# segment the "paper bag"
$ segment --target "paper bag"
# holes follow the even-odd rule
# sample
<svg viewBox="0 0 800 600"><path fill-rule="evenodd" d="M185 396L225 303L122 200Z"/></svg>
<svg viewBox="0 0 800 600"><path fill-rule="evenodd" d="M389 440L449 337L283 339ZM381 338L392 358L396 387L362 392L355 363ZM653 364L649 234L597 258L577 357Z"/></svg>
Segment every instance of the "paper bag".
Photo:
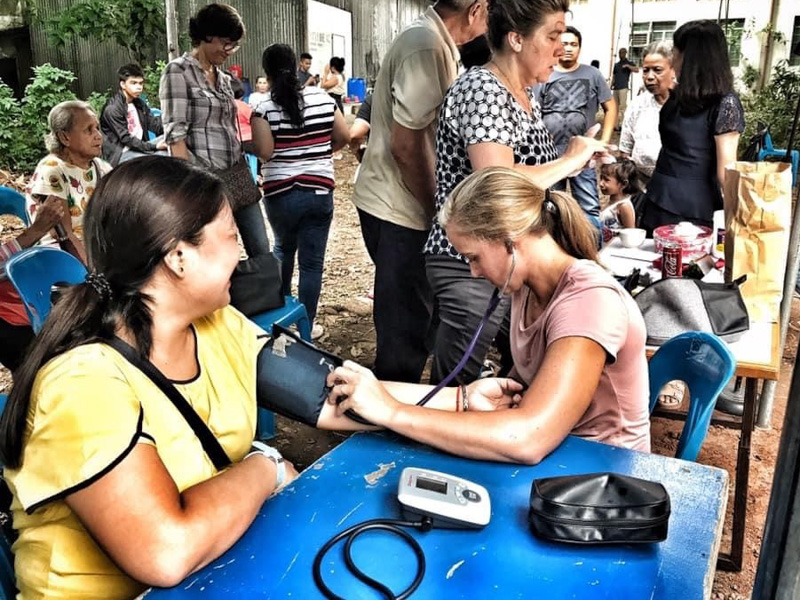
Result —
<svg viewBox="0 0 800 600"><path fill-rule="evenodd" d="M735 162L726 167L724 188L726 235L725 240L725 281L730 282L745 274L748 280L740 287L751 321L756 322L777 322L779 317L791 224L791 195L792 173L790 164L773 162Z"/></svg>

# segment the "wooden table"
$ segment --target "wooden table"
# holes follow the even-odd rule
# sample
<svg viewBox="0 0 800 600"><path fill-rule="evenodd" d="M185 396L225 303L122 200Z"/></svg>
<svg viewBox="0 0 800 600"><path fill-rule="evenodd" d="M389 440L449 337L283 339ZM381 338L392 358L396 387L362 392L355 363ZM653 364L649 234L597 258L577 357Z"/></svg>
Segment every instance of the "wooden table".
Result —
<svg viewBox="0 0 800 600"><path fill-rule="evenodd" d="M174 588L153 590L145 595L147 600L174 598L260 598L308 600L322 597L312 580L312 564L317 551L331 537L364 519L401 517L396 495L399 474L408 465L453 473L485 486L491 495L492 521L482 530L433 530L427 533L408 530L422 547L428 564L424 580L412 598L427 599L551 598L651 600L686 600L710 597L727 501L728 475L724 470L695 463L627 450L571 437L536 467L477 461L452 456L388 433L357 433L304 471L297 481L264 505L248 531L227 553ZM672 510L667 541L657 544L592 547L541 541L530 532L527 521L531 482L534 478L601 471L613 471L662 482L670 493ZM362 536L353 545L353 557L358 567L398 592L412 581L417 565L411 550L395 537L376 532ZM334 592L347 599L380 597L346 571L339 544L323 560L322 576Z"/></svg>
<svg viewBox="0 0 800 600"><path fill-rule="evenodd" d="M738 341L728 344L737 361L735 376L745 378L744 412L741 417L715 412L711 423L741 430L737 454L731 548L730 553L720 554L719 567L725 570L741 571L742 566L746 518L752 432L755 426L759 396L758 392L759 382L766 380L775 380L779 379L781 360L780 337L780 327L778 323L756 323L750 323L750 329ZM627 267L646 266L645 262L621 258L629 251L616 239L601 251L600 260L608 259L608 265L617 276ZM685 412L656 408L653 415L673 419L685 419ZM647 240L641 249L646 252L653 249L652 240ZM648 359L655 353L657 347L647 347Z"/></svg>

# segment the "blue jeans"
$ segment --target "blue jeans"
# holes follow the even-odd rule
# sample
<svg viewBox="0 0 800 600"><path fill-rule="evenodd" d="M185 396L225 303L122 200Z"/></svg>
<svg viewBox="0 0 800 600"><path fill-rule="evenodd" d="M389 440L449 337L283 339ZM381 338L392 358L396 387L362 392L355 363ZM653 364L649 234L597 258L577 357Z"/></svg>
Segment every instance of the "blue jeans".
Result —
<svg viewBox="0 0 800 600"><path fill-rule="evenodd" d="M313 323L317 310L321 287L324 260L328 236L333 214L333 191L318 193L314 190L295 188L289 191L265 198L267 215L275 236L274 253L282 264L283 291L285 295L291 294L291 284L296 253L299 261L299 279L298 300L305 305L310 321Z"/></svg>
<svg viewBox="0 0 800 600"><path fill-rule="evenodd" d="M599 218L600 212L600 208L596 170L593 168L585 168L578 175L568 178L570 185L571 193L582 209L591 223L596 228L598 232L602 232L602 225ZM566 187L567 178L555 184L552 189L564 191Z"/></svg>
<svg viewBox="0 0 800 600"><path fill-rule="evenodd" d="M233 215L246 252L249 258L270 252L270 244L261 208L261 202L257 202L236 211Z"/></svg>

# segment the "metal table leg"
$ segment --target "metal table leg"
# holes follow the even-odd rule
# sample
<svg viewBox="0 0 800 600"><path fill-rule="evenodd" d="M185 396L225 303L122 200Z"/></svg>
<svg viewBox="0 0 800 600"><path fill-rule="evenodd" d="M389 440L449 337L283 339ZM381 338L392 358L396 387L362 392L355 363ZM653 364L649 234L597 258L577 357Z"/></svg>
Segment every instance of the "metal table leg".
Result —
<svg viewBox="0 0 800 600"><path fill-rule="evenodd" d="M747 505L751 444L752 433L754 429L757 407L758 380L751 378L747 378L745 384L744 408L737 459L734 496L731 550L729 554L720 554L717 565L720 570L741 572L742 567Z"/></svg>

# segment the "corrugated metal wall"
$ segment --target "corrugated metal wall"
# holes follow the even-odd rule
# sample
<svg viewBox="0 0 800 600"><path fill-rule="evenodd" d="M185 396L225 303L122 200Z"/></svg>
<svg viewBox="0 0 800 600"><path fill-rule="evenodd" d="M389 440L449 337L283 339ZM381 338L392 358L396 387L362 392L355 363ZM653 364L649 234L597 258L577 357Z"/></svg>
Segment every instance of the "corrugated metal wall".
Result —
<svg viewBox="0 0 800 600"><path fill-rule="evenodd" d="M113 43L99 43L86 40L79 40L68 43L64 49L56 49L49 44L46 35L40 26L30 25L30 38L34 65L49 63L60 68L70 70L78 76L75 91L82 99L94 91L103 91L116 84L116 71L118 67L131 61L126 51ZM37 6L41 17L45 19L55 16L66 6L70 4L64 0L37 0Z"/></svg>
<svg viewBox="0 0 800 600"><path fill-rule="evenodd" d="M377 75L381 60L397 33L430 5L430 0L318 0L325 4L351 12L353 23L353 64L349 76L364 77L371 83ZM230 62L242 65L244 73L253 80L261 71L261 53L267 45L277 42L289 44L299 52L307 46L307 0L226 0L241 13L247 29L246 42ZM72 42L63 50L54 49L47 44L46 36L39 26L31 25L31 41L35 64L49 63L73 71L78 77L77 93L83 98L93 91L103 91L116 85L115 73L118 66L130 61L127 53L114 44L83 41ZM179 32L186 33L189 19L208 0L178 0ZM56 14L60 9L71 4L73 0L39 0L41 15L45 18ZM165 54L166 43L158 54Z"/></svg>

